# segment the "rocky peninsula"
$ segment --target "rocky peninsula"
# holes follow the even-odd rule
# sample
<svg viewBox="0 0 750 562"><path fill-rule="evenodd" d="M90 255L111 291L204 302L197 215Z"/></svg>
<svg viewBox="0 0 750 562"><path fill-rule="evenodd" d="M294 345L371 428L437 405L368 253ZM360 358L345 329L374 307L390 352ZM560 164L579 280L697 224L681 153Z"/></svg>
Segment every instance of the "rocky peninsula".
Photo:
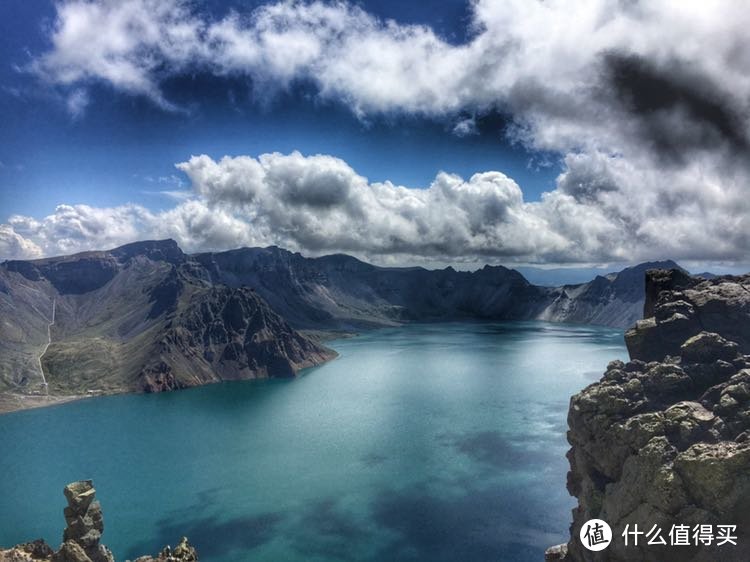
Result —
<svg viewBox="0 0 750 562"><path fill-rule="evenodd" d="M655 270L647 272L644 318L625 334L631 361L610 363L604 376L571 399L568 420L569 460L568 491L579 500L574 512L569 543L548 549L546 560L605 561L681 561L750 560L750 392L750 275L720 277L713 279L694 278L678 270ZM736 525L736 545L699 544L691 538L689 546L648 545L643 537L636 547L631 540L627 547L622 535L627 525L647 531L657 524L666 534L673 525L688 525L692 536L695 525ZM582 525L592 518L603 519L612 527L613 541L605 551L593 552L584 548L578 538Z"/></svg>
<svg viewBox="0 0 750 562"><path fill-rule="evenodd" d="M63 533L63 542L56 551L42 539L26 543L4 550L0 546L0 562L116 562L110 550L100 542L104 527L101 505L96 498L96 491L91 480L84 480L68 484L64 489L64 494L68 504L64 511L66 526ZM143 556L138 558L133 562L198 562L196 551L184 536L174 549L167 545L157 556Z"/></svg>

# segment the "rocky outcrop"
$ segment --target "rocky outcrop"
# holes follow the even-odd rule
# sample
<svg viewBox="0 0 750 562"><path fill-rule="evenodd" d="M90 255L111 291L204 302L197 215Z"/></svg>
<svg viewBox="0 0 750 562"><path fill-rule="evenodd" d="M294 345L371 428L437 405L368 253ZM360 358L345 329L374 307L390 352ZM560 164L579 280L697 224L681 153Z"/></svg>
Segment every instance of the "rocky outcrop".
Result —
<svg viewBox="0 0 750 562"><path fill-rule="evenodd" d="M566 560L650 560L657 561L750 560L750 360L750 276L706 279L692 278L679 271L658 270L647 273L645 313L647 317L626 334L630 362L612 361L602 379L572 398L568 418L570 443L568 489L577 499ZM675 547L648 545L643 537L638 546L625 546L622 534L628 524L645 532L657 525L666 537L673 525L689 525L691 536L695 525L737 525L737 546L696 545ZM591 518L605 519L612 527L614 540L606 550L594 553L583 548L578 539L581 526Z"/></svg>
<svg viewBox="0 0 750 562"><path fill-rule="evenodd" d="M157 557L145 556L137 558L134 562L198 562L196 549L190 545L187 538L183 537L178 545L173 549L169 546L165 547Z"/></svg>
<svg viewBox="0 0 750 562"><path fill-rule="evenodd" d="M635 327L626 333L626 341L631 357L647 361L660 359L666 355L678 355L683 341L702 331L720 333L728 340L736 342L744 353L750 353L750 331L747 324L750 319L750 282L747 276L724 276L706 280L698 277L692 277L679 270L656 270L649 273L646 285L646 296L644 308L644 320L637 322Z"/></svg>
<svg viewBox="0 0 750 562"><path fill-rule="evenodd" d="M258 293L247 287L232 287L211 281L205 268L185 254L171 241L135 243L106 252L89 252L73 256L0 264L0 319L0 411L46 403L28 399L50 396L50 404L61 398L130 392L160 392L227 380L294 376L299 370L332 359L336 353L291 327Z"/></svg>
<svg viewBox="0 0 750 562"><path fill-rule="evenodd" d="M96 499L96 492L91 479L70 483L65 487L64 492L68 505L64 510L66 525L63 535L63 543L56 552L42 539L18 545L10 549L0 549L0 562L115 562L112 554L107 547L100 543L101 537L104 530L102 511L99 503ZM198 562L196 549L190 545L184 536L174 550L167 546L156 557L146 556L140 557L134 562Z"/></svg>
<svg viewBox="0 0 750 562"><path fill-rule="evenodd" d="M53 549L41 538L31 542L21 544L7 550L0 549L0 562L20 562L43 561L49 561L54 553Z"/></svg>
<svg viewBox="0 0 750 562"><path fill-rule="evenodd" d="M585 323L624 328L629 327L642 318L645 295L644 281L646 271L661 268L673 268L681 272L678 265L671 261L643 263L606 276L598 276L590 282L576 285L568 285L558 288L548 289L548 295L553 301L537 316L541 319L552 321Z"/></svg>
<svg viewBox="0 0 750 562"><path fill-rule="evenodd" d="M64 492L68 505L64 511L65 518L67 525L63 534L63 544L59 551L52 556L53 562L113 562L113 557L110 551L100 543L101 536L104 530L103 518L99 502L95 498L95 490L91 480L73 482L65 487Z"/></svg>

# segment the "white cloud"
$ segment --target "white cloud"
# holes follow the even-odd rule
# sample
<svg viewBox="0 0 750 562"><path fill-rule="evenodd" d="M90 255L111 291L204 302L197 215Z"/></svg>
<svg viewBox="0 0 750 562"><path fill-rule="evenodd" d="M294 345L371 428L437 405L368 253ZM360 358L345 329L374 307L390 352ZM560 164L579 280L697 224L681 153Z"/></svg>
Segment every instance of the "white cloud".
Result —
<svg viewBox="0 0 750 562"><path fill-rule="evenodd" d="M163 79L195 70L250 78L259 92L274 92L301 80L314 84L322 98L341 101L362 117L395 112L443 118L448 122L498 109L513 116L510 134L533 148L560 153L565 165L556 188L537 202L524 202L519 186L498 172L480 173L466 180L441 173L426 190L412 190L386 183L370 183L343 162L329 156L271 155L214 160L201 156L179 166L192 180L195 197L178 205L164 218L128 206L126 214L139 237L169 231L190 249L246 243L273 243L310 251L338 250L376 256L392 252L409 259L431 257L462 259L471 256L554 261L593 261L663 257L703 260L747 260L750 256L750 206L746 194L750 179L750 12L741 0L712 0L704 2L597 0L478 0L472 4L471 38L463 45L449 44L428 27L381 21L352 4L284 1L262 6L253 12L211 19L181 0L65 1L58 5L51 49L37 57L30 68L39 75L74 92L98 81L128 93L148 96L164 108L174 107L161 91ZM54 213L30 239L47 253L55 244L54 232L67 223ZM457 121L455 133L472 132L472 123ZM113 240L128 230L118 224ZM79 240L63 231L63 240Z"/></svg>
<svg viewBox="0 0 750 562"><path fill-rule="evenodd" d="M136 205L100 209L84 205L59 205L53 214L41 219L13 215L1 229L0 257L34 257L116 246L138 239L173 237L187 251L219 250L237 247L272 244L309 253L346 252L379 262L399 263L467 261L548 262L607 262L662 258L716 260L749 259L747 249L748 206L739 195L731 196L720 189L690 191L695 175L704 171L698 163L668 177L668 181L692 196L664 202L664 193L654 189L665 177L634 167L624 159L600 154L569 156L557 187L537 202L525 202L519 185L499 171L479 173L467 179L441 171L425 189L412 189L386 182L370 182L341 160L327 155L306 156L296 152L287 155L276 153L213 160L204 154L177 165L192 182L192 197L158 214Z"/></svg>
<svg viewBox="0 0 750 562"><path fill-rule="evenodd" d="M597 99L595 90L601 82L602 58L608 53L629 53L659 65L681 60L715 83L725 85L728 98L744 105L750 92L750 58L747 54L750 14L741 0L717 0L692 4L663 0L644 3L615 0L586 0L572 4L563 0L478 0L472 4L474 37L464 45L451 45L427 27L379 20L357 7L344 3L282 1L261 6L247 15L233 12L218 21L207 17L182 0L67 0L58 4L51 49L34 60L31 69L55 83L75 85L98 79L124 91L148 95L161 104L170 105L159 89L162 79L197 67L214 73L246 76L280 89L301 78L317 83L322 96L345 100L356 112L404 111L435 115L466 109L499 105L514 111L533 132L533 139L548 148L563 149L579 144L578 129L595 127L603 135L611 103Z"/></svg>
<svg viewBox="0 0 750 562"><path fill-rule="evenodd" d="M5 259L24 259L42 257L42 250L34 243L15 232L12 226L5 224L0 224L0 256Z"/></svg>
<svg viewBox="0 0 750 562"><path fill-rule="evenodd" d="M44 255L65 254L83 250L107 247L120 244L124 240L140 239L144 232L143 226L148 224L152 217L151 213L141 207L132 205L110 208L98 208L85 205L72 205L62 204L57 206L54 213L40 220L31 217L14 215L8 219L8 224L2 226L9 227L17 235L33 243Z"/></svg>
<svg viewBox="0 0 750 562"><path fill-rule="evenodd" d="M460 137L464 137L478 134L478 132L475 117L470 118L462 119L455 124L452 130L453 134L454 134Z"/></svg>
<svg viewBox="0 0 750 562"><path fill-rule="evenodd" d="M66 102L67 108L69 113L73 119L77 119L83 115L90 101L87 91L79 88L72 91L68 96Z"/></svg>

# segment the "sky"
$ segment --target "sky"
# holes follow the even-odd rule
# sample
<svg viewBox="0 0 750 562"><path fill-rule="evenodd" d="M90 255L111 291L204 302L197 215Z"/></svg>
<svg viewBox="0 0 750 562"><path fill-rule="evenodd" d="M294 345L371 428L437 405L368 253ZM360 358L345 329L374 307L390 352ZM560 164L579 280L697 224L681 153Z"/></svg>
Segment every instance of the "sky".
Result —
<svg viewBox="0 0 750 562"><path fill-rule="evenodd" d="M697 270L740 270L750 263L750 128L750 15L741 1L589 0L360 1L350 2L127 0L5 0L0 6L0 259L24 259L111 247L141 239L174 238L188 252L275 244L310 256L342 251L382 265L449 264L468 266L486 263L589 266L672 258Z"/></svg>

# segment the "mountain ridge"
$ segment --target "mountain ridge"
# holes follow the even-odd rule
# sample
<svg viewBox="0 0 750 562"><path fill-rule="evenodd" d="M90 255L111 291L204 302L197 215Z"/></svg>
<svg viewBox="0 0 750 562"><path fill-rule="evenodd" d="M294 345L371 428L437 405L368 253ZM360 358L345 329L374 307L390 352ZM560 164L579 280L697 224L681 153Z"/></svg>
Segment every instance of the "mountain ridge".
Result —
<svg viewBox="0 0 750 562"><path fill-rule="evenodd" d="M646 268L674 262L648 263L582 284L553 288L533 286L516 269L487 265L473 272L441 269L378 267L342 253L312 258L274 246L186 255L174 240L140 241L109 250L29 260L9 260L0 266L0 411L46 402L39 397L48 391L53 400L97 394L165 391L225 380L296 375L298 371L336 356L311 334L348 332L407 323L464 320L534 320L592 323L623 327L640 318L645 297L642 278ZM56 311L55 325L49 326L54 302Z"/></svg>
<svg viewBox="0 0 750 562"><path fill-rule="evenodd" d="M286 377L334 357L336 353L290 327L263 299L249 289L211 284L173 242L130 245L105 252L94 252L26 262L7 262L0 266L0 370L0 410L15 409L24 402L16 395L37 397L48 392L54 398L125 392L156 392L227 380L275 376ZM54 301L56 310L55 323L50 328L51 344L46 337ZM45 402L34 398L32 406Z"/></svg>

